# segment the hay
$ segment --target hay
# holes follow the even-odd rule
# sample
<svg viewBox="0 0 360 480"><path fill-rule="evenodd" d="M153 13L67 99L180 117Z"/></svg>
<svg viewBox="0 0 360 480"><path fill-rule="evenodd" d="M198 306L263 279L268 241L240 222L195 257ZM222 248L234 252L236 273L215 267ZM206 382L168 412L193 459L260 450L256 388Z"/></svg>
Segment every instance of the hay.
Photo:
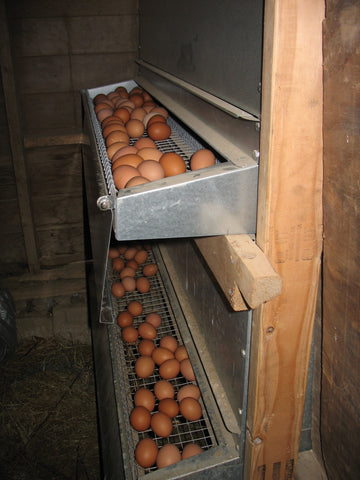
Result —
<svg viewBox="0 0 360 480"><path fill-rule="evenodd" d="M12 359L0 363L0 454L1 478L10 480L51 479L85 479L96 480L100 478L94 379L91 347L87 345L68 344L57 339L35 338L19 345Z"/></svg>

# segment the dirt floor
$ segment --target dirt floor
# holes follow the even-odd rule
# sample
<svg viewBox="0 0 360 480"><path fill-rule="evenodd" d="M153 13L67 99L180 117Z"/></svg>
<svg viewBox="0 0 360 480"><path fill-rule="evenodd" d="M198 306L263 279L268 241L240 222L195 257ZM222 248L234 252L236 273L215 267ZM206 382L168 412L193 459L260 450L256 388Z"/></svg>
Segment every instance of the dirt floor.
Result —
<svg viewBox="0 0 360 480"><path fill-rule="evenodd" d="M78 479L97 480L101 478L100 473L94 378L91 346L64 343L54 339L35 338L20 344L12 358L0 362L0 476L2 480L57 480Z"/></svg>

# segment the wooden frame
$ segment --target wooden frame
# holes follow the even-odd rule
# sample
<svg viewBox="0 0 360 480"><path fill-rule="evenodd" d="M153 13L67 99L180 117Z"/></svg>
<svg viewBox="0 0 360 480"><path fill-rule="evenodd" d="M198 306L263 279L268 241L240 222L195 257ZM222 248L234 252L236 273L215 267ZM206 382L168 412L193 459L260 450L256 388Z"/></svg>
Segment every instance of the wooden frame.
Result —
<svg viewBox="0 0 360 480"><path fill-rule="evenodd" d="M260 174L259 182L257 242L281 277L283 282L281 295L254 310L250 368L245 465L244 479L293 479L295 474L306 387L322 248L322 24L325 6L323 0L267 0L265 4L265 16Z"/></svg>

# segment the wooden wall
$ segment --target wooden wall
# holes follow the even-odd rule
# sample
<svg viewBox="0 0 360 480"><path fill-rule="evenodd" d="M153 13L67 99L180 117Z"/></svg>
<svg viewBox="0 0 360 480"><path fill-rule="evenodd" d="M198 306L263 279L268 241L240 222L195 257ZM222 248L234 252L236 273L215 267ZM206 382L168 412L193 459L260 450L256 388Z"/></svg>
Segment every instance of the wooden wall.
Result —
<svg viewBox="0 0 360 480"><path fill-rule="evenodd" d="M80 90L109 84L132 78L136 70L134 60L137 56L138 40L138 0L110 0L106 2L99 0L77 1L39 0L2 0L2 30L8 30L2 37L4 47L1 58L2 71L0 89L0 124L1 128L0 175L2 190L0 205L2 232L0 239L0 286L9 288L16 302L18 313L18 330L21 334L22 318L50 316L55 305L74 301L85 304L83 205L80 138L82 129ZM7 125L11 125L12 139Z"/></svg>
<svg viewBox="0 0 360 480"><path fill-rule="evenodd" d="M360 3L356 0L328 0L324 28L324 249L323 276L323 331L321 413L320 423L322 448L326 470L330 480L359 479L360 465L359 445L360 435L360 419L359 415L360 391L360 221L359 213L360 199L360 49Z"/></svg>

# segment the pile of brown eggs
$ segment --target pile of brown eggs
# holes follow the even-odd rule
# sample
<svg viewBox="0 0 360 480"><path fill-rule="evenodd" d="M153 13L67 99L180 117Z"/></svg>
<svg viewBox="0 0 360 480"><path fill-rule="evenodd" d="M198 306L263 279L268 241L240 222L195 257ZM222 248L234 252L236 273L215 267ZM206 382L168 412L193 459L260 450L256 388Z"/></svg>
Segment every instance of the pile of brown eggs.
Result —
<svg viewBox="0 0 360 480"><path fill-rule="evenodd" d="M159 335L159 328L162 323L161 315L154 311L139 319L143 312L141 294L151 290L148 278L158 274L158 266L148 260L148 247L137 245L112 247L108 251L114 272L119 273L119 280L115 280L112 285L112 293L116 298L123 297L128 292L137 291L140 295L139 300L131 300L126 304L126 308L118 313L117 322L121 330L122 341L128 345L134 345L137 350L137 357L134 366L135 375L140 379L146 379L155 374L158 379L153 385L139 388L133 396L134 405L130 415L130 425L138 432L145 432L148 436L140 440L135 449L135 459L142 468L156 467L161 468L202 452L201 446L192 442L187 443L181 452L175 444L167 443L159 448L153 437L167 438L173 433L173 422L176 416L190 422L200 420L203 414L200 402L200 391L197 385L193 369L185 346L180 344L173 335ZM178 377L184 378L185 384L176 392L171 382Z"/></svg>
<svg viewBox="0 0 360 480"><path fill-rule="evenodd" d="M95 113L100 123L108 157L111 162L114 182L117 189L128 188L186 172L186 164L182 156L173 151L163 153L154 142L168 139L171 134L171 127L167 124L168 112L164 107L157 105L151 96L138 85L128 92L125 87L120 86L107 94L97 94L93 100ZM214 165L216 161L214 153L207 149L199 149L192 157L190 161L190 170L196 170Z"/></svg>

